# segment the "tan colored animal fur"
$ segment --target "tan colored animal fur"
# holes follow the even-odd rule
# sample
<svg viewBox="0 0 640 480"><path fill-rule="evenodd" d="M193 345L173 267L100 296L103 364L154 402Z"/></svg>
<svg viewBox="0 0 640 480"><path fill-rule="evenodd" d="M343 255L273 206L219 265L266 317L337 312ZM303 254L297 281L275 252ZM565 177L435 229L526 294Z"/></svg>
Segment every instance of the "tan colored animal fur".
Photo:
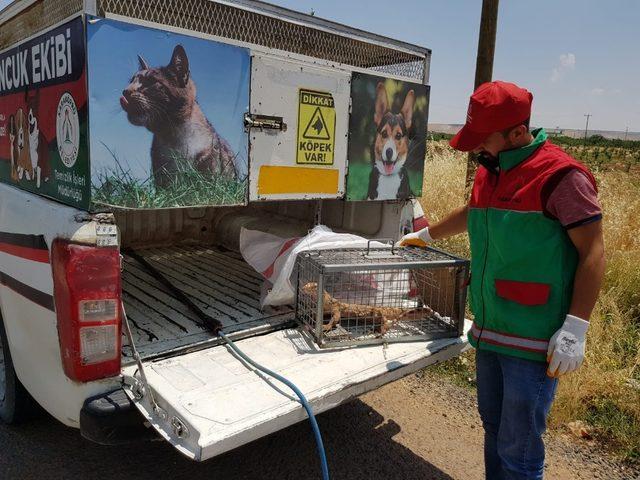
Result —
<svg viewBox="0 0 640 480"><path fill-rule="evenodd" d="M340 301L331 296L328 292L323 291L323 311L325 315L331 315L330 322L322 327L325 332L329 331L335 327L340 323L342 317L347 317L356 318L365 321L371 321L375 326L378 333L382 336L398 321L403 319L408 320L417 320L433 312L428 306L421 309L405 309L394 307L382 307L348 303ZM316 282L311 282L304 285L302 289L303 293L311 297L314 302L318 302L318 288Z"/></svg>

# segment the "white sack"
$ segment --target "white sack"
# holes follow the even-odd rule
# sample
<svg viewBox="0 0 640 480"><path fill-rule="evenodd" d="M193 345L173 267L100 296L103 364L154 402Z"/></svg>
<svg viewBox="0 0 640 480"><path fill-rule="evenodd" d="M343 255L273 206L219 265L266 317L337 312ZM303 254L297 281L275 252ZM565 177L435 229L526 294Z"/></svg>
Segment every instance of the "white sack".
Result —
<svg viewBox="0 0 640 480"><path fill-rule="evenodd" d="M346 248L366 248L368 242L366 238L351 234L334 232L326 226L316 226L307 236L284 239L268 233L242 228L240 235L240 251L246 262L265 277L266 281L271 282L273 286L266 296L261 300L261 307L269 305L275 306L293 304L295 300L295 287L292 283L292 276L297 255L301 252L311 250ZM362 283L375 291L375 296L380 304L390 300L390 296L405 295L409 290L408 271L401 270L391 278L388 273L383 282L374 274L368 273L353 272L349 275L359 274L366 278ZM385 245L379 242L371 242L371 246L380 247Z"/></svg>

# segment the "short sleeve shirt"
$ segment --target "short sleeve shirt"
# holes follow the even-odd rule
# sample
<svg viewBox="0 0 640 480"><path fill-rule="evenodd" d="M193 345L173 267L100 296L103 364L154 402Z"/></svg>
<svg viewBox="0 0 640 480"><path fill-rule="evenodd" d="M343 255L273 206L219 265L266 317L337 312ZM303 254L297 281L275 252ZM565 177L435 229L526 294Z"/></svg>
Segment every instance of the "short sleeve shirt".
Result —
<svg viewBox="0 0 640 480"><path fill-rule="evenodd" d="M596 189L584 172L574 169L563 174L555 186L544 200L545 206L545 214L557 219L567 230L602 219L602 211L598 201Z"/></svg>

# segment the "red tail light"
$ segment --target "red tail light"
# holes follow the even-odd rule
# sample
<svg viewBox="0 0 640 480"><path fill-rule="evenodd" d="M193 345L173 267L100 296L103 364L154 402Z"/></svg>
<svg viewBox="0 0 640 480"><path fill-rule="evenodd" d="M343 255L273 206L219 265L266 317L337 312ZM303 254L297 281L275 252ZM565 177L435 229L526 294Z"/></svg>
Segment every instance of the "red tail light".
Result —
<svg viewBox="0 0 640 480"><path fill-rule="evenodd" d="M65 374L72 380L84 382L117 375L121 372L121 311L120 307L121 295L120 259L118 248L113 247L93 247L71 243L65 240L55 239L52 248L52 260L54 283L54 294L62 359Z"/></svg>

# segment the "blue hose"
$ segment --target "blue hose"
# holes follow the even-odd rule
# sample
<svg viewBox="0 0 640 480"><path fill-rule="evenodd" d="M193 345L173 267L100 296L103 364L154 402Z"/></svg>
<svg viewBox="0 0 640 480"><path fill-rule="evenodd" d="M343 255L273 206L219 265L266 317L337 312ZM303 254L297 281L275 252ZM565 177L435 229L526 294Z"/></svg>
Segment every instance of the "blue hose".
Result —
<svg viewBox="0 0 640 480"><path fill-rule="evenodd" d="M247 356L236 346L234 342L225 335L222 331L218 331L218 335L225 340L231 349L246 362L259 370L281 382L290 388L298 397L302 405L306 411L314 433L318 454L320 458L323 480L329 480L329 474L326 456L320 431L316 419L310 406L304 394L291 382L282 376L266 368L255 362Z"/></svg>
<svg viewBox="0 0 640 480"><path fill-rule="evenodd" d="M325 452L319 428L313 412L304 395L293 383L280 375L258 364L245 355L235 344L235 343L224 334L221 329L222 324L216 319L212 318L197 305L183 292L174 285L163 273L158 270L143 256L132 250L128 250L126 253L137 261L143 266L159 281L172 292L181 301L203 321L203 326L207 327L215 334L219 335L239 357L257 369L274 378L286 385L299 397L300 401L307 413L312 426L321 463L322 473L323 480L329 480L329 475Z"/></svg>

